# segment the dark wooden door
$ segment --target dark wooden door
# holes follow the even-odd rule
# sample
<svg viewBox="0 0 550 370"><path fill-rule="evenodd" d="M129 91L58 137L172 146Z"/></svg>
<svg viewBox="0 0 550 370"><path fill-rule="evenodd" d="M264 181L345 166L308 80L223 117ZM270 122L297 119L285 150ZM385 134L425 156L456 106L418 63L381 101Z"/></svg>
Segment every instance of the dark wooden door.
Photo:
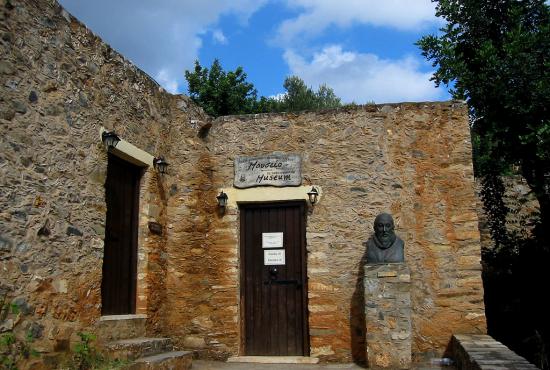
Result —
<svg viewBox="0 0 550 370"><path fill-rule="evenodd" d="M241 231L241 291L244 308L244 351L246 355L273 355L277 356L300 355L309 355L307 308L307 289L305 231L305 208L303 202L240 205ZM282 247L266 248L262 241L263 233L282 233ZM264 251L277 251L284 253L285 261L284 265L266 265L264 259Z"/></svg>
<svg viewBox="0 0 550 370"><path fill-rule="evenodd" d="M142 172L140 168L109 154L107 176L105 185L107 209L105 235L102 282L102 315L125 314L135 314L137 270L137 242L139 191L139 181Z"/></svg>

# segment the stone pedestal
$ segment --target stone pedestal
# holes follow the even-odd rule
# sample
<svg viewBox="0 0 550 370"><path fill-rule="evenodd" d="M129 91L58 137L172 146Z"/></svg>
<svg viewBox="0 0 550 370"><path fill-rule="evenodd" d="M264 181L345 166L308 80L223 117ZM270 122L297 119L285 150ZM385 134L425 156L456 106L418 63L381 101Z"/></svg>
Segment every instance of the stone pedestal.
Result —
<svg viewBox="0 0 550 370"><path fill-rule="evenodd" d="M411 362L411 326L410 271L406 263L392 263L388 264L365 264L365 276L364 283L365 299L366 345L368 360L370 368L382 368L405 369L410 368Z"/></svg>

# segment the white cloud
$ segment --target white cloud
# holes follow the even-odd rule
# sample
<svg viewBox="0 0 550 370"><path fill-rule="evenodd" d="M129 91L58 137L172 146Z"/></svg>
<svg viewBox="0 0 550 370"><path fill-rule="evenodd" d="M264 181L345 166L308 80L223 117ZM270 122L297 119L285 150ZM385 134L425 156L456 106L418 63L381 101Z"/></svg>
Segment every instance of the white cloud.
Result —
<svg viewBox="0 0 550 370"><path fill-rule="evenodd" d="M120 0L114 1L108 0L83 1L79 0L59 0L64 7L114 48L150 75L155 76L167 91L184 90L184 69L191 69L202 44L201 38L216 24L222 14L232 14L238 17L241 23L246 23L249 17L265 4L267 0L237 0L227 1L211 0L191 1L173 0L151 1Z"/></svg>
<svg viewBox="0 0 550 370"><path fill-rule="evenodd" d="M273 99L277 101L283 101L287 95L286 91L285 93L279 93L272 95L268 96L268 98Z"/></svg>
<svg viewBox="0 0 550 370"><path fill-rule="evenodd" d="M305 38L319 35L331 25L335 25L342 28L349 27L355 24L367 24L375 26L386 26L401 30L417 30L440 22L435 16L435 4L428 0L341 0L337 1L331 0L287 0L288 6L292 8L303 9L302 13L295 18L286 20L279 26L275 40L282 45L287 45L294 42L299 38Z"/></svg>
<svg viewBox="0 0 550 370"><path fill-rule="evenodd" d="M315 53L309 61L294 50L285 51L284 57L292 74L298 76L315 89L324 82L333 89L337 95L345 102L365 103L373 100L377 103L382 103L408 101L427 101L448 99L448 96L444 90L435 88L433 82L429 80L433 73L420 71L421 64L415 57L409 56L398 60L382 59L375 54L344 51L340 45L332 45L324 48L321 52Z"/></svg>
<svg viewBox="0 0 550 370"><path fill-rule="evenodd" d="M171 93L177 93L178 89L178 84L179 86L177 79L171 78L167 70L163 69L163 70L159 71L155 77L155 79L159 84L165 88L165 90Z"/></svg>
<svg viewBox="0 0 550 370"><path fill-rule="evenodd" d="M224 45L228 42L226 37L222 31L223 30L217 29L216 29L212 31L212 37L214 42L220 44Z"/></svg>

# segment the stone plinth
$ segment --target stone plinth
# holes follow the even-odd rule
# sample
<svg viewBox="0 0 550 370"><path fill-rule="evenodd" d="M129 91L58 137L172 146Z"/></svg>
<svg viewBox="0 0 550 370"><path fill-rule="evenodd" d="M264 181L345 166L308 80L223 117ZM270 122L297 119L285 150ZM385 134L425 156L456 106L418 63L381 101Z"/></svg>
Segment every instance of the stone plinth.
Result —
<svg viewBox="0 0 550 370"><path fill-rule="evenodd" d="M366 343L367 357L370 368L396 368L405 369L410 367L411 361L411 328L410 271L406 263L393 263L389 264L365 264L365 278L364 282L365 294Z"/></svg>

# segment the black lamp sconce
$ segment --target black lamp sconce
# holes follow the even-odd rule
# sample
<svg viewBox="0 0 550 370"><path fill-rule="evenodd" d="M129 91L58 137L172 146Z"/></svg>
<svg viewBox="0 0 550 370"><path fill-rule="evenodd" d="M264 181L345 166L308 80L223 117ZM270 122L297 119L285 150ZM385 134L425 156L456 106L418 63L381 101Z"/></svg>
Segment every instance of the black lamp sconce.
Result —
<svg viewBox="0 0 550 370"><path fill-rule="evenodd" d="M159 156L159 157L154 158L153 163L154 168L161 174L166 174L167 172L167 168L169 164L166 161L163 156Z"/></svg>
<svg viewBox="0 0 550 370"><path fill-rule="evenodd" d="M313 186L312 186L311 190L308 192L307 193L309 201L312 206L317 202L317 200L319 193L317 189Z"/></svg>
<svg viewBox="0 0 550 370"><path fill-rule="evenodd" d="M107 151L111 150L111 149L115 148L120 141L121 140L117 134L113 131L103 131L101 137L102 137L102 141Z"/></svg>
<svg viewBox="0 0 550 370"><path fill-rule="evenodd" d="M218 206L220 209L225 210L226 205L227 207L227 202L228 198L227 194L223 192L223 189L218 196L215 198L217 198Z"/></svg>

